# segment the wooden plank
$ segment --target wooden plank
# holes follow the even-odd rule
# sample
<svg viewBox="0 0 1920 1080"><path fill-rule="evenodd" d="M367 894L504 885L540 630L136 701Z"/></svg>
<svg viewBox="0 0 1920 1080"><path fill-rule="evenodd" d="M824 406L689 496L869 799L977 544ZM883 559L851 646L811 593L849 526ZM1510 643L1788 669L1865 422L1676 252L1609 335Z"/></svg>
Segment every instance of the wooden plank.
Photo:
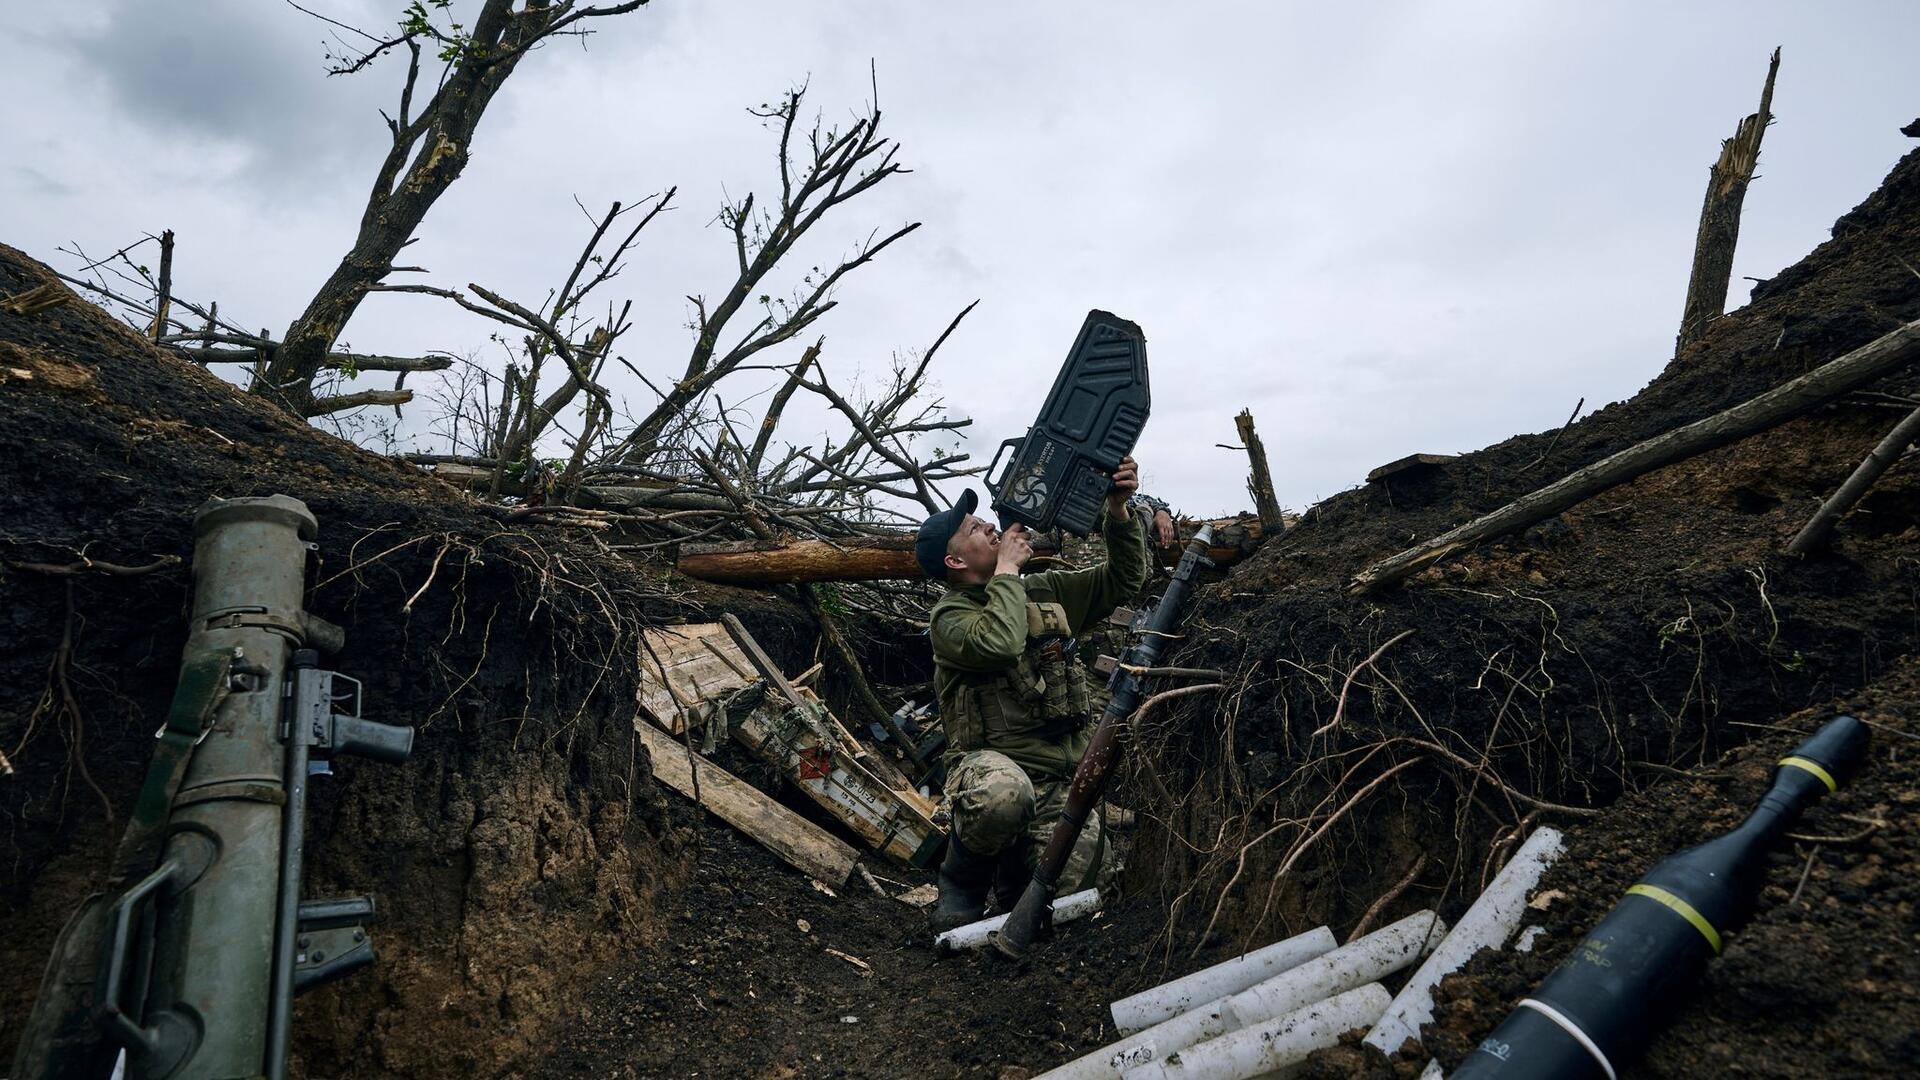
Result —
<svg viewBox="0 0 1920 1080"><path fill-rule="evenodd" d="M795 688L752 636L737 617L730 613L722 615L722 624L748 662L779 696L791 704L802 707L806 704Z"/></svg>
<svg viewBox="0 0 1920 1080"><path fill-rule="evenodd" d="M1454 460L1458 455L1449 455L1422 453L1415 453L1378 467L1369 472L1366 477L1366 482L1375 482L1397 474L1438 467Z"/></svg>
<svg viewBox="0 0 1920 1080"><path fill-rule="evenodd" d="M729 638L727 630L717 622L648 629L643 632L644 644L638 652L640 676L636 690L636 704L641 712L672 734L679 735L684 728L682 711L701 717L714 699L754 682L752 667Z"/></svg>
<svg viewBox="0 0 1920 1080"><path fill-rule="evenodd" d="M855 849L782 806L758 790L707 761L699 761L699 802L728 824L749 836L798 870L830 885L844 885L859 857ZM689 799L694 797L693 773L686 749L666 734L643 721L636 721L634 728L648 750L655 777Z"/></svg>

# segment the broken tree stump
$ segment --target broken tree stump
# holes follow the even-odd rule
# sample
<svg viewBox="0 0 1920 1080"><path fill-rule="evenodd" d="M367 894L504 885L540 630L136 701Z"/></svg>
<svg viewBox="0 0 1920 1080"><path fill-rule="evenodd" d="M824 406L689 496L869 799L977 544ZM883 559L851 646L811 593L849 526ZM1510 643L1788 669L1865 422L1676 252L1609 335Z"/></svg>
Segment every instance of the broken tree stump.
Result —
<svg viewBox="0 0 1920 1080"><path fill-rule="evenodd" d="M1369 566L1350 581L1350 593L1364 593L1405 578L1470 545L1528 527L1597 494L1662 467L1781 424L1920 359L1920 320L1915 320L1803 375L1734 407L1640 443L1594 463L1483 516Z"/></svg>
<svg viewBox="0 0 1920 1080"><path fill-rule="evenodd" d="M1250 459L1250 474L1246 486L1254 502L1257 515L1264 530L1274 535L1284 531L1281 508L1274 491L1268 458L1254 425L1250 410L1244 408L1235 418L1236 428Z"/></svg>
<svg viewBox="0 0 1920 1080"><path fill-rule="evenodd" d="M1791 541L1786 550L1789 555L1804 556L1824 544L1832 529L1847 512L1920 436L1920 409L1916 409L1901 420L1856 468L1850 476L1816 512Z"/></svg>
<svg viewBox="0 0 1920 1080"><path fill-rule="evenodd" d="M1758 111L1741 119L1732 138L1724 140L1719 158L1712 167L1699 222L1688 289L1676 345L1676 355L1701 336L1707 325L1723 313L1731 276L1745 191L1753 178L1765 130L1772 119L1769 109L1780 59L1778 47L1772 54Z"/></svg>
<svg viewBox="0 0 1920 1080"><path fill-rule="evenodd" d="M166 334L171 304L172 267L174 244L174 232L170 229L165 229L160 236L161 253L159 275L156 289L154 317L148 329L148 335L157 342Z"/></svg>

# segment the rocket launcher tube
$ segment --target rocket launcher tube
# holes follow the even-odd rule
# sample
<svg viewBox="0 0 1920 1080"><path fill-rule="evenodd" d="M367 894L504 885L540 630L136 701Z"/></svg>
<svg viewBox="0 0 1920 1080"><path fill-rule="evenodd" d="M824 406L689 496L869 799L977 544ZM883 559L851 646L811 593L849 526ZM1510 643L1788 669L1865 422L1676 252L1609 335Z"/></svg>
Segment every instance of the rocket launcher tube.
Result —
<svg viewBox="0 0 1920 1080"><path fill-rule="evenodd" d="M1641 1051L1664 1019L1672 1016L1709 961L1723 949L1724 937L1750 918L1770 850L1811 804L1850 780L1865 758L1869 729L1853 716L1835 718L1779 762L1770 788L1744 822L1725 835L1669 857L1652 868L1527 999L1451 1074L1454 1080L1577 1078L1614 1080L1617 1066Z"/></svg>
<svg viewBox="0 0 1920 1080"><path fill-rule="evenodd" d="M989 937L998 952L1012 959L1020 959L1045 926L1057 883L1088 816L1096 810L1121 750L1119 732L1141 702L1140 679L1133 671L1154 667L1164 641L1178 627L1186 601L1204 565L1212 565L1205 554L1213 533L1210 525L1203 525L1187 546L1161 598L1147 619L1142 633L1126 653L1127 664L1117 665L1109 682L1110 700L1088 743L1070 783L1065 803L1024 892L1009 912L1005 923Z"/></svg>

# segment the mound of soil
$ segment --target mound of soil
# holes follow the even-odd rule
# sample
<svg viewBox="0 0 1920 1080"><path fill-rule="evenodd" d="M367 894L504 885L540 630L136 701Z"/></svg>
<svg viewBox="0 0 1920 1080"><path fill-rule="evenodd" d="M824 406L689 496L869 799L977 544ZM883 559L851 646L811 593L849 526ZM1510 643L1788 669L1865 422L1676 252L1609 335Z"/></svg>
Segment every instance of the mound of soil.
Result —
<svg viewBox="0 0 1920 1080"><path fill-rule="evenodd" d="M687 870L685 829L673 827L630 726L632 630L644 621L683 617L724 594L665 588L658 577L553 531L510 530L447 485L313 429L160 350L79 299L26 318L0 313L0 589L8 599L0 630L0 746L16 771L0 779L0 859L9 869L0 892L0 1053L9 1058L57 929L99 877L152 752L152 734L171 697L186 631L193 512L208 498L288 493L304 500L321 522L309 609L347 628L347 646L330 664L365 681L368 715L417 728L416 753L404 767L344 761L336 778L313 785L307 895L374 894L380 907L375 970L302 999L294 1044L310 1075L444 1075L491 1071L537 1054L574 980L660 932L652 911ZM774 649L796 648L796 614L750 593L728 599ZM0 246L0 297L54 280L45 267ZM176 562L140 576L46 572L88 559L139 567L170 555Z"/></svg>
<svg viewBox="0 0 1920 1080"><path fill-rule="evenodd" d="M1433 469L1378 481L1327 500L1206 593L1186 663L1231 671L1238 683L1216 711L1149 742L1151 767L1172 790L1191 786L1162 817L1191 843L1225 845L1225 860L1170 846L1169 897L1201 879L1216 892L1235 867L1241 870L1214 926L1262 937L1294 925L1351 920L1425 852L1433 855L1407 902L1460 901L1459 870L1480 867L1490 839L1536 808L1526 797L1582 807L1602 806L1668 768L1709 760L1752 735L1747 727L1859 689L1916 646L1920 475L1895 469L1844 524L1830 552L1801 562L1778 550L1909 406L1855 398L1614 489L1526 531L1452 557L1397 588L1349 597L1346 584L1361 568L1646 438L1726 408L1920 317L1920 278L1902 267L1900 251L1920 250L1920 152L1901 160L1879 190L1836 225L1833 239L1756 291L1753 303L1725 317L1639 394L1558 431L1514 438ZM1372 749L1382 753L1353 776L1357 785L1414 752L1434 759L1389 783L1405 810L1355 809L1274 893L1275 843L1243 844L1330 791L1339 772ZM1920 380L1905 372L1874 390L1906 395ZM1358 869L1341 845L1371 853Z"/></svg>

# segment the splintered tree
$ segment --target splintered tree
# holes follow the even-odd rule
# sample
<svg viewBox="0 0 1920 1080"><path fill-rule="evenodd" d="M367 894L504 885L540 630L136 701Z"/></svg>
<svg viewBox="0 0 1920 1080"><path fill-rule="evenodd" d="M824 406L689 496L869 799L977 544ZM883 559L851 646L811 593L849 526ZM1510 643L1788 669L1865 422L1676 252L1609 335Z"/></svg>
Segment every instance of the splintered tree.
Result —
<svg viewBox="0 0 1920 1080"><path fill-rule="evenodd" d="M1772 54L1758 111L1741 119L1732 138L1724 140L1719 158L1712 167L1697 232L1695 253L1676 348L1676 354L1701 336L1708 324L1723 313L1731 276L1745 192L1754 176L1764 133L1772 118L1770 107L1781 53L1777 47Z"/></svg>
<svg viewBox="0 0 1920 1080"><path fill-rule="evenodd" d="M486 0L470 29L457 22L439 23L452 0L412 0L395 35L381 37L326 19L329 23L364 40L364 47L349 55L335 56L331 74L358 72L389 52L405 49L409 64L395 115L386 117L391 141L374 179L353 245L256 372L249 389L300 416L318 415L338 405L315 398L314 379L328 363L329 353L362 300L400 267L394 262L432 206L465 169L473 136L488 105L528 52L555 35L584 33L583 20L633 12L648 0L582 7L571 0L522 0ZM417 103L424 50L431 50L441 66L424 104Z"/></svg>

